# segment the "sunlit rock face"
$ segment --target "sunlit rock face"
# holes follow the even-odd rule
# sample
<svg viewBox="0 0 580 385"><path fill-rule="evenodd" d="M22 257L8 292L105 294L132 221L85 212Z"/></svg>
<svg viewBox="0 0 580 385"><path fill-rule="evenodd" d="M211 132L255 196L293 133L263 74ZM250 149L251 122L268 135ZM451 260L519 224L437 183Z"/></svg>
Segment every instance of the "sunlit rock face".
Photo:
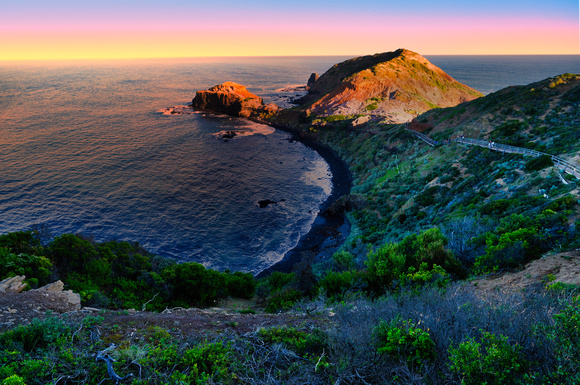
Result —
<svg viewBox="0 0 580 385"><path fill-rule="evenodd" d="M263 99L248 91L245 86L239 84L234 82L227 82L215 86L207 90L197 91L196 95L192 102L193 108L216 113L220 113L238 117L264 119L272 116L280 110L278 106L272 103L268 104L264 104Z"/></svg>
<svg viewBox="0 0 580 385"><path fill-rule="evenodd" d="M392 123L400 123L412 120L416 116L432 108L453 106L480 97L481 93L457 81L417 53L404 49L400 49L396 51L354 58L335 65L320 77L313 81L309 80L309 93L301 100L307 108L307 113L319 116L342 115L372 115L379 116Z"/></svg>

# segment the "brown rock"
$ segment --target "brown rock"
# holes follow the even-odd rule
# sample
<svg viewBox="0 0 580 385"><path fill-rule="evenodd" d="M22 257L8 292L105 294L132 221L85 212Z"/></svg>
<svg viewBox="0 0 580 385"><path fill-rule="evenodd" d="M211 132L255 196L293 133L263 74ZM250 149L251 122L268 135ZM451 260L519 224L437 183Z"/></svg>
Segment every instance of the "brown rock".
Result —
<svg viewBox="0 0 580 385"><path fill-rule="evenodd" d="M18 293L22 291L27 285L24 281L26 277L24 276L17 276L13 277L7 278L0 282L0 293Z"/></svg>
<svg viewBox="0 0 580 385"><path fill-rule="evenodd" d="M356 126L364 124L370 121L371 119L372 118L368 115L363 116L359 117L353 121L351 122L352 126Z"/></svg>
<svg viewBox="0 0 580 385"><path fill-rule="evenodd" d="M245 86L232 82L226 82L206 90L197 91L196 95L192 102L193 108L218 113L222 113L232 116L249 118L264 119L272 116L280 110L278 106L272 103L265 105L260 97L248 91Z"/></svg>
<svg viewBox="0 0 580 385"><path fill-rule="evenodd" d="M63 309L64 311L81 310L81 298L79 294L75 293L71 290L64 291L64 283L60 280L55 282L34 290L31 290L31 292L43 293L50 298L64 304Z"/></svg>
<svg viewBox="0 0 580 385"><path fill-rule="evenodd" d="M308 90L316 81L319 77L320 76L316 73L312 73L308 80L307 85Z"/></svg>
<svg viewBox="0 0 580 385"><path fill-rule="evenodd" d="M64 283L60 280L53 283L49 284L37 289L36 290L57 291L55 292L62 291L63 291L64 287Z"/></svg>

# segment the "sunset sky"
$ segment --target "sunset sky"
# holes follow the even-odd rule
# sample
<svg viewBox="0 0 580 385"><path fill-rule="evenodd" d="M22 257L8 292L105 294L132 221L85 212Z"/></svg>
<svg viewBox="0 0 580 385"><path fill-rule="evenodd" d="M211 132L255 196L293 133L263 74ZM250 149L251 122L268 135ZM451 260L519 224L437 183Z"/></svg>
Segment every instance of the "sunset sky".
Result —
<svg viewBox="0 0 580 385"><path fill-rule="evenodd" d="M579 0L488 0L476 2L461 0L404 0L400 1L382 0L247 0L243 1L223 0L204 1L190 0L157 1L107 0L90 1L82 0L0 0L0 60L46 60L234 56L321 55L360 55L406 48L425 55L452 54L580 54Z"/></svg>

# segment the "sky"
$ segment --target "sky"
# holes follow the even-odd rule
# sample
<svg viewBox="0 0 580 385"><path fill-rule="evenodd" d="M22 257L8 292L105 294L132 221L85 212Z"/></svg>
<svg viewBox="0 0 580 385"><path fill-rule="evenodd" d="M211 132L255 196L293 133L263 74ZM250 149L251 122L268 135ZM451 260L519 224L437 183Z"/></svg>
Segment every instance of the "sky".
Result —
<svg viewBox="0 0 580 385"><path fill-rule="evenodd" d="M551 54L580 54L579 0L485 0L476 2L468 0L250 0L213 0L209 1L187 0L162 1L156 0L0 0L0 61L201 57L228 56L345 55L364 55L406 48L424 55Z"/></svg>

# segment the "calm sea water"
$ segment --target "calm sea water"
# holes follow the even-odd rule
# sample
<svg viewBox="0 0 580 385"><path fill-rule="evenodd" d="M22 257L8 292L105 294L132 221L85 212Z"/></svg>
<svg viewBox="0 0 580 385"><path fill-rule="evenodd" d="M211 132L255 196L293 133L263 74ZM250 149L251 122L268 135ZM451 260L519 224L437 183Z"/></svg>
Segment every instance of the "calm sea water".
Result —
<svg viewBox="0 0 580 385"><path fill-rule="evenodd" d="M276 90L289 85L304 84L311 72L321 73L347 57L284 57L276 58L189 59L156 61L0 64L0 233L28 229L34 224L47 224L55 235L70 232L91 235L98 241L112 239L137 241L152 252L186 261L196 261L212 268L257 272L281 259L309 229L320 206L331 192L329 167L319 155L300 143L290 141L288 134L279 131L236 138L227 142L216 139L213 134L220 131L241 128L263 132L264 127L238 119L200 114L171 116L155 113L162 108L190 102L195 92L229 80L239 82L267 100L285 104L290 95ZM429 56L430 60L457 79L485 93L489 93L509 85L525 84L565 72L580 73L580 62L577 56L505 57L485 57ZM261 209L258 200L281 201Z"/></svg>

